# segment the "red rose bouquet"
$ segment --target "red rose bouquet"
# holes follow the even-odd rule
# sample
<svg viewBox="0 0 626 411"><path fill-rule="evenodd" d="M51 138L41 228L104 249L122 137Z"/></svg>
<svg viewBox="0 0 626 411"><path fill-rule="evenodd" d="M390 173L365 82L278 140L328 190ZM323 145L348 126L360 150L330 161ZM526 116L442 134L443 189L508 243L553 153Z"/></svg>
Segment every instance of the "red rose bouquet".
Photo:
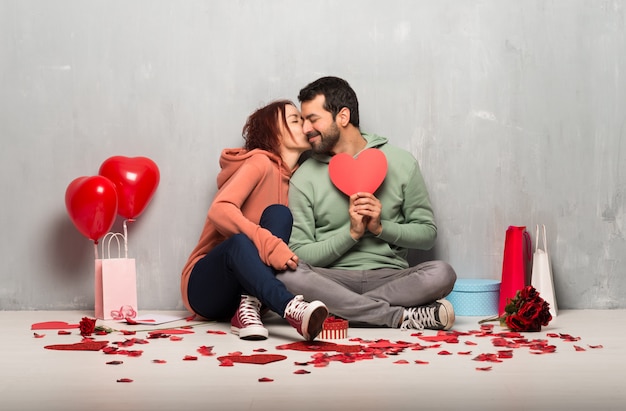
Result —
<svg viewBox="0 0 626 411"><path fill-rule="evenodd" d="M540 331L542 326L548 325L552 318L549 309L549 304L542 298L534 287L527 286L522 289L517 291L516 295L513 299L509 299L505 308L505 313L501 316L480 321L480 323L490 321L499 320L501 325L508 328L512 331L525 332L535 332Z"/></svg>

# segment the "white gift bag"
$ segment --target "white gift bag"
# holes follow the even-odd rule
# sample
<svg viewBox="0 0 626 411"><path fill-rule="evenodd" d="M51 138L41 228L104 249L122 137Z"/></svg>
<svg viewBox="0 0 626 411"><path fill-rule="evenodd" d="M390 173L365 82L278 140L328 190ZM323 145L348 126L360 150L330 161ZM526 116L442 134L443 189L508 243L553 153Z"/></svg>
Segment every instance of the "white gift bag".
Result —
<svg viewBox="0 0 626 411"><path fill-rule="evenodd" d="M547 247L546 227L542 224L542 231L543 249L539 249L540 236L539 238L540 230L538 224L536 227L536 234L535 249L533 257L531 280L531 284L540 294L540 295L549 305L550 312L553 317L556 317L558 311L556 297L550 260Z"/></svg>

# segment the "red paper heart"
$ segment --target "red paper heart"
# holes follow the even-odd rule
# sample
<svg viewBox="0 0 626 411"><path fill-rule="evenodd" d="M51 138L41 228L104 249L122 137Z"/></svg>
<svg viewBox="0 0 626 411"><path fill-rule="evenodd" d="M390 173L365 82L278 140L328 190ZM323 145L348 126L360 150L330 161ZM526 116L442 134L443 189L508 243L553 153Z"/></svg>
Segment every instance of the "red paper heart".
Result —
<svg viewBox="0 0 626 411"><path fill-rule="evenodd" d="M399 342L392 342L388 340L377 340L376 342L367 344L368 348L389 349L403 349L408 347L411 346L411 343L397 341Z"/></svg>
<svg viewBox="0 0 626 411"><path fill-rule="evenodd" d="M329 166L329 174L332 182L342 192L349 196L358 192L374 193L381 185L385 177L387 170L387 160L382 150L370 148L363 151L355 158L345 153L340 153L332 157Z"/></svg>
<svg viewBox="0 0 626 411"><path fill-rule="evenodd" d="M286 359L287 357L283 355L271 354L255 354L251 355L232 355L222 356L217 358L220 362L229 361L233 363L243 363L260 364L262 365Z"/></svg>
<svg viewBox="0 0 626 411"><path fill-rule="evenodd" d="M419 336L418 338L425 341L432 342L439 342L454 343L458 343L458 337L454 335L438 335L434 336Z"/></svg>
<svg viewBox="0 0 626 411"><path fill-rule="evenodd" d="M44 330L49 329L47 330L61 329L59 330L66 329L72 329L79 328L79 324L70 324L66 322L60 321L50 321L46 322L35 323L31 325L31 330Z"/></svg>
<svg viewBox="0 0 626 411"><path fill-rule="evenodd" d="M196 332L192 330L176 329L165 329L163 330L157 330L151 331L150 330L149 335L162 334L192 334Z"/></svg>
<svg viewBox="0 0 626 411"><path fill-rule="evenodd" d="M108 343L108 341L86 341L72 344L64 344L48 345L43 348L54 350L67 350L98 351L104 348Z"/></svg>
<svg viewBox="0 0 626 411"><path fill-rule="evenodd" d="M160 179L160 175L158 167L151 159L144 157L135 157L131 158L122 156L114 156L104 161L99 170L100 175L106 177L112 181L116 187L118 198L118 214L129 219L133 219L141 214L152 197L157 188Z"/></svg>
<svg viewBox="0 0 626 411"><path fill-rule="evenodd" d="M333 351L346 353L351 352L358 352L362 349L360 345L345 345L322 341L300 341L277 346L276 349L286 349L300 351L312 351L316 352Z"/></svg>

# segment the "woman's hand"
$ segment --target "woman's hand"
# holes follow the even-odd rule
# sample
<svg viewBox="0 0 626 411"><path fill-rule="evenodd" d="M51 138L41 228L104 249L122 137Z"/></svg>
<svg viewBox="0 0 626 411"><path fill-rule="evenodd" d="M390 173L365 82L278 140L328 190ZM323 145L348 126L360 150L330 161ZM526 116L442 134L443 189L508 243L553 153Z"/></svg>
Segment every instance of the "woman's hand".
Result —
<svg viewBox="0 0 626 411"><path fill-rule="evenodd" d="M287 262L284 269L285 270L289 269L290 270L296 270L296 269L298 266L299 259L297 255L294 254Z"/></svg>

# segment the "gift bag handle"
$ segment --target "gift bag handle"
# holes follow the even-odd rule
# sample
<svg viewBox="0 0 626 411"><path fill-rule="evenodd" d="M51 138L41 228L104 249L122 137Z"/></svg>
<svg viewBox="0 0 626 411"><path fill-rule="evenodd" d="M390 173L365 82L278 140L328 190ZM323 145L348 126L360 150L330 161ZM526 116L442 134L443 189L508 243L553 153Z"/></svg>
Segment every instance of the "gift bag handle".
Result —
<svg viewBox="0 0 626 411"><path fill-rule="evenodd" d="M543 243L543 250L548 254L547 243L546 229L545 225L542 225ZM540 237L539 236L539 224L537 224L536 227L536 243L535 252L539 251L538 250Z"/></svg>
<svg viewBox="0 0 626 411"><path fill-rule="evenodd" d="M125 239L124 235L120 233L109 232L104 236L101 244L102 248L102 258L111 258L111 242L115 239L117 243L118 254L118 258L121 258L121 249L120 238ZM106 242L107 248L107 252L105 253L104 247ZM127 258L127 250L125 250L125 258Z"/></svg>
<svg viewBox="0 0 626 411"><path fill-rule="evenodd" d="M104 235L101 242L102 252L103 259L105 255L104 249L104 245L108 238L107 249L107 254L108 254L106 258L110 258L111 252L110 254L111 241L115 238L117 242L118 248L118 258L122 257L121 256L121 248L119 237L123 238L124 244L124 258L128 258L128 244L127 237L128 239L127 226L127 220L124 220L123 224L124 234L120 233L116 233L110 232ZM99 259L97 243L94 241L94 250L95 258ZM133 220L129 220L132 222Z"/></svg>

